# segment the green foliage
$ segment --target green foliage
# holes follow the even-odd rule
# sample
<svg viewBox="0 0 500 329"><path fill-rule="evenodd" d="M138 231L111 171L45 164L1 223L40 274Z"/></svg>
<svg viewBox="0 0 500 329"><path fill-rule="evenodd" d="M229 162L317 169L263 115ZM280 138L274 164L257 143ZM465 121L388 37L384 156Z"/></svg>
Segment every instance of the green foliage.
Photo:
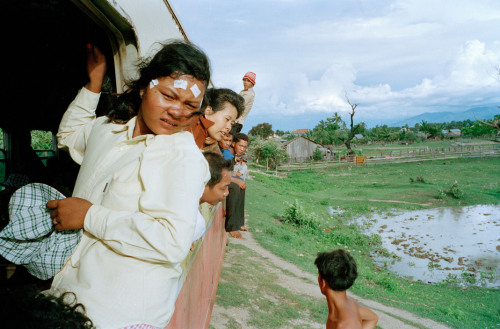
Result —
<svg viewBox="0 0 500 329"><path fill-rule="evenodd" d="M441 137L442 135L441 131L443 127L443 124L437 123L429 123L423 120L420 125L420 131L427 134L428 138L432 138Z"/></svg>
<svg viewBox="0 0 500 329"><path fill-rule="evenodd" d="M473 284L476 282L475 274L470 272L463 271L461 274L461 277L466 283Z"/></svg>
<svg viewBox="0 0 500 329"><path fill-rule="evenodd" d="M462 189L460 187L457 182L454 182L450 188L449 192L448 192L453 198L457 199L461 199L464 197L464 193Z"/></svg>
<svg viewBox="0 0 500 329"><path fill-rule="evenodd" d="M465 137L474 137L491 136L495 135L497 131L494 127L487 125L478 121L474 122L470 125L463 128L462 129L462 135ZM492 120L488 120L488 122L492 122Z"/></svg>
<svg viewBox="0 0 500 329"><path fill-rule="evenodd" d="M344 122L338 113L335 113L333 117L326 118L325 120L321 120L313 129L306 134L306 137L318 143L325 145L330 145L336 143L340 143L337 137L340 130L345 129L345 124Z"/></svg>
<svg viewBox="0 0 500 329"><path fill-rule="evenodd" d="M320 147L316 147L313 153L313 160L321 160L323 159L323 155L321 150L318 148Z"/></svg>
<svg viewBox="0 0 500 329"><path fill-rule="evenodd" d="M278 129L275 133L277 134L275 135L282 136L286 134L290 134L290 132L288 131L283 131Z"/></svg>
<svg viewBox="0 0 500 329"><path fill-rule="evenodd" d="M465 194L462 189L458 184L459 183L455 181L448 190L439 189L438 192L437 198L439 199L443 199L447 196L451 196L454 199L463 199Z"/></svg>
<svg viewBox="0 0 500 329"><path fill-rule="evenodd" d="M52 132L50 131L32 130L31 133L31 145L33 149L38 150L48 150L52 149Z"/></svg>
<svg viewBox="0 0 500 329"><path fill-rule="evenodd" d="M252 127L251 129L248 134L248 135L253 136L260 136L261 138L265 138L269 136L274 134L271 124L265 122Z"/></svg>
<svg viewBox="0 0 500 329"><path fill-rule="evenodd" d="M435 197L438 199L444 199L442 198L446 197L446 192L444 190L440 189L438 191L438 195Z"/></svg>
<svg viewBox="0 0 500 329"><path fill-rule="evenodd" d="M410 177L410 182L413 183L415 182L420 183L425 183L424 178L421 176L417 176L416 179L412 179L414 178Z"/></svg>
<svg viewBox="0 0 500 329"><path fill-rule="evenodd" d="M428 264L428 269L433 270L435 268L439 268L442 266L438 263L430 262Z"/></svg>
<svg viewBox="0 0 500 329"><path fill-rule="evenodd" d="M282 221L292 224L293 226L310 229L316 229L319 225L319 221L314 213L307 213L297 199L294 203L285 202L286 207L282 216Z"/></svg>
<svg viewBox="0 0 500 329"><path fill-rule="evenodd" d="M268 140L264 140L259 137L253 137L250 141L249 151L255 158L257 163L265 163L269 160L274 168L275 167L288 159L288 154L282 145L281 142L273 138L269 138Z"/></svg>

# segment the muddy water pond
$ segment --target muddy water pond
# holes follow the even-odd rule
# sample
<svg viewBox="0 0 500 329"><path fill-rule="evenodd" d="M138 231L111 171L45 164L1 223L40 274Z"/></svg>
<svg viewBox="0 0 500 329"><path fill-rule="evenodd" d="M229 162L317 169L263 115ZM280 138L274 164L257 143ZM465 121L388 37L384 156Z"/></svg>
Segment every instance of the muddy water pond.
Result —
<svg viewBox="0 0 500 329"><path fill-rule="evenodd" d="M359 222L368 234L376 233L381 237L383 248L390 252L393 257L385 257L378 254L374 255L375 260L390 271L413 280L433 283L447 281L462 285L474 285L493 288L500 288L500 205L481 205L458 208L439 208L427 210L399 212L394 212L384 215L375 215L368 219L360 219Z"/></svg>

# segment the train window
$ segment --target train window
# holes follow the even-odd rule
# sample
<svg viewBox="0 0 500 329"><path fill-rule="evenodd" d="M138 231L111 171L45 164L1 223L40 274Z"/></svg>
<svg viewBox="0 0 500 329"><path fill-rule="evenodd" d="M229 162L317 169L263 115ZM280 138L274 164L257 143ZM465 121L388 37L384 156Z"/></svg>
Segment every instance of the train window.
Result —
<svg viewBox="0 0 500 329"><path fill-rule="evenodd" d="M31 133L31 147L35 150L51 150L53 149L52 144L52 132L50 131L36 130L32 130Z"/></svg>
<svg viewBox="0 0 500 329"><path fill-rule="evenodd" d="M42 161L45 166L47 165L47 159L55 156L56 152L53 141L54 137L52 131L35 130L31 130L31 146L38 156Z"/></svg>

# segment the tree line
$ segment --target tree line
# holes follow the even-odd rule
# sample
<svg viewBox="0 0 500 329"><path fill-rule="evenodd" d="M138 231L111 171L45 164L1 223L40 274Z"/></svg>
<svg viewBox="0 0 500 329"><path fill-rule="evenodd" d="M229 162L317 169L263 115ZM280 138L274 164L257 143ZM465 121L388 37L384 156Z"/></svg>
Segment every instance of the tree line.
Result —
<svg viewBox="0 0 500 329"><path fill-rule="evenodd" d="M442 133L452 129L459 129L461 137L471 138L484 137L500 142L500 115L496 115L490 120L474 120L455 121L440 123L431 123L424 120L411 127L407 125L400 127L390 127L386 125L378 125L369 129L364 122L354 124L354 116L358 104L348 102L351 107L350 120L346 123L337 112L321 121L311 130L304 134L306 138L323 145L345 145L348 154L353 154L351 143L390 142L398 142L413 143L420 140L454 138L458 136ZM287 160L288 156L280 141L274 138L267 138L275 134L285 140L292 140L297 136L288 131L278 130L274 131L271 124L265 122L252 127L248 134L250 138L250 149L257 162L269 164L269 161L274 166Z"/></svg>
<svg viewBox="0 0 500 329"><path fill-rule="evenodd" d="M362 135L362 142L392 142L397 141L414 142L420 139L440 139L453 138L453 136L443 134L442 130L460 129L462 137L488 137L495 138L499 131L498 124L500 120L500 115L496 115L493 119L484 121L480 120L475 120L453 121L445 123L430 123L424 120L415 124L412 128L407 125L400 127L390 127L387 125L378 125L372 128L368 129L363 121L359 124L349 127L336 112L334 115L325 119L320 121L314 128L306 133L305 137L323 145L338 145L345 144L345 141L354 130L355 134ZM296 137L288 131L279 130L273 131L271 123L261 123L254 127L249 132L249 136L258 136L262 138L275 134L286 139L292 139Z"/></svg>

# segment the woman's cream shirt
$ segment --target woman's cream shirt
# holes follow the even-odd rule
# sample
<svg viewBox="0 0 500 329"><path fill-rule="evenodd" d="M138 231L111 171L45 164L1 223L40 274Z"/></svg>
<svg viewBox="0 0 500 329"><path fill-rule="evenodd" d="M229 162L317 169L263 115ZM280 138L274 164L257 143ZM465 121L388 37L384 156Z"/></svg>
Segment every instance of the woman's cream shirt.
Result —
<svg viewBox="0 0 500 329"><path fill-rule="evenodd" d="M62 119L58 134L59 147L68 150L74 160L81 165L73 196L83 198L93 203L85 218L83 237L77 248L63 268L55 277L51 288L52 292L69 291L76 293L78 301L85 306L87 314L98 328L118 328L136 324L147 324L164 328L172 315L180 284L179 279L182 271L180 265L189 251L195 228L200 197L210 176L208 165L189 132L181 132L171 135L145 135L132 138L136 118L123 125L109 123L107 117L95 118L95 111L100 96L82 88Z"/></svg>

